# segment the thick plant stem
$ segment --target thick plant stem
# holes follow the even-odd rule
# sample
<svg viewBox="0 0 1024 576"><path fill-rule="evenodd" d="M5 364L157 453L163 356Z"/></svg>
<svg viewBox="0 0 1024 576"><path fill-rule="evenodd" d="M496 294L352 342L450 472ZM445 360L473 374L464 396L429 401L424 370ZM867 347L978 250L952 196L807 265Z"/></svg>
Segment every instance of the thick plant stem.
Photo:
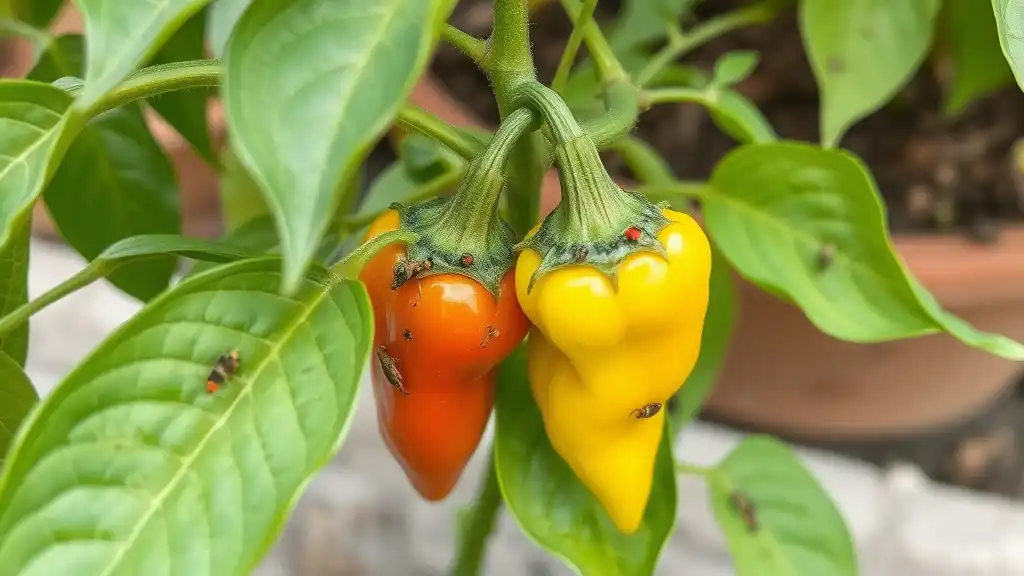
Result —
<svg viewBox="0 0 1024 576"><path fill-rule="evenodd" d="M222 68L217 60L195 60L147 67L137 71L89 109L88 114L93 116L130 102L151 97L173 91L187 89L215 87L220 84ZM73 94L80 91L85 84L78 83L64 88Z"/></svg>
<svg viewBox="0 0 1024 576"><path fill-rule="evenodd" d="M493 86L500 115L503 119L514 110L513 93L518 86L526 82L535 81L536 76L530 48L529 31L529 9L527 0L494 0L494 24L487 57L489 77ZM522 235L531 227L538 216L540 187L545 169L541 160L547 155L543 137L538 131L528 136L520 139L508 162L508 201L510 222L516 233Z"/></svg>
<svg viewBox="0 0 1024 576"><path fill-rule="evenodd" d="M460 523L459 528L458 554L451 573L455 576L476 576L480 574L485 555L487 542L493 530L502 504L502 500L492 448L488 462L487 472L480 487L474 504Z"/></svg>

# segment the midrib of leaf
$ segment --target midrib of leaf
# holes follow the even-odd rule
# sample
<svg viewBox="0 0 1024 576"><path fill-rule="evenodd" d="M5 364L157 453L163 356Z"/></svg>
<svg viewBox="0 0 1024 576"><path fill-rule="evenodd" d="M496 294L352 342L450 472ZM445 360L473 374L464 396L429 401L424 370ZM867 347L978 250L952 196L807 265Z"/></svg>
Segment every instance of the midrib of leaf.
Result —
<svg viewBox="0 0 1024 576"><path fill-rule="evenodd" d="M66 124L67 118L67 114L62 114L57 122L49 129L40 131L40 137L27 147L18 155L12 158L10 162L0 171L0 182L2 182L16 165L26 165L26 159L30 156L45 142L56 133L60 132ZM10 226L6 226L0 236L0 247L4 246L10 239ZM9 224L12 218L7 218L5 224ZM22 207L18 212L25 209ZM34 186L35 189L41 186ZM53 111L47 108L51 113Z"/></svg>
<svg viewBox="0 0 1024 576"><path fill-rule="evenodd" d="M244 379L245 384L222 415L201 438L191 453L181 459L181 465L178 470L162 490L151 501L150 505L127 538L122 541L117 552L100 576L108 576L118 567L128 550L182 479L208 443L214 436L230 419L234 411L251 392L255 382L272 359L276 360L284 344L289 341L296 331L309 317L320 302L332 289L335 284L330 283L322 285L322 290L314 294L314 298L296 318L285 327L280 336L265 356L256 363L250 377Z"/></svg>
<svg viewBox="0 0 1024 576"><path fill-rule="evenodd" d="M775 228L783 232L789 232L800 241L812 247L821 243L813 235L797 227L793 227L786 221L773 215L768 211L759 209L755 206L740 199L723 193L718 193L709 198L713 201L723 201L739 207L754 215ZM833 259L845 262L854 268L868 273L872 277L879 280L884 284L891 287L901 288L891 277L886 277L870 266L848 255L845 251L837 250ZM915 295L912 300L919 312L923 312L926 317L934 322L933 318L923 308ZM743 236L749 237L748 233Z"/></svg>
<svg viewBox="0 0 1024 576"><path fill-rule="evenodd" d="M400 2L394 2L389 5L391 9L381 20L381 24L375 32L373 39L372 46L376 47L385 44L386 33L392 21L399 11L399 6L405 6ZM337 133L341 123L344 119L346 111L350 108L356 89L356 82L350 82L349 88L339 100L339 109L338 120L334 122L333 132ZM290 222L285 218L280 218L278 224L283 232L281 240L281 244L291 244ZM361 79L370 58L362 58L350 69L355 71L355 79ZM329 148L320 160L321 167L317 173L322 175L326 170L330 154ZM243 139L238 139L246 156L252 159L253 155L245 144ZM318 190L322 188L323 182L318 180L317 186ZM261 174L260 178L265 182L266 178ZM416 1L431 1L429 0L412 0ZM350 159L346 162L346 166L350 163ZM345 20L352 20L351 16ZM276 200L273 204L279 204Z"/></svg>

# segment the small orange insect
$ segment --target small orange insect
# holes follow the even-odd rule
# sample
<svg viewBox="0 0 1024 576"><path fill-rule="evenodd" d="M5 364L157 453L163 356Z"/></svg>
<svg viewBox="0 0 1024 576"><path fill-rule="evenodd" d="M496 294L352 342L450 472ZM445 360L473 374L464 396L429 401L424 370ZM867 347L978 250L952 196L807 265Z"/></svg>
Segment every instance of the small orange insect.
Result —
<svg viewBox="0 0 1024 576"><path fill-rule="evenodd" d="M208 376L206 386L208 393L212 394L216 393L229 378L236 374L240 364L240 354L236 349L219 356L215 362Z"/></svg>

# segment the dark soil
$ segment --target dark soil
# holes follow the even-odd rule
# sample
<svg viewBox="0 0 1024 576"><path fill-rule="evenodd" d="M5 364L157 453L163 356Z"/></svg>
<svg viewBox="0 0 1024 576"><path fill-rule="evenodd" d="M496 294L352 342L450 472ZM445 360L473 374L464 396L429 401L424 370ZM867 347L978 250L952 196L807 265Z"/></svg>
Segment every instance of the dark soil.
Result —
<svg viewBox="0 0 1024 576"><path fill-rule="evenodd" d="M1024 134L1024 97L1015 85L974 103L958 118L946 118L942 111L942 85L937 76L937 65L928 62L910 84L885 108L853 126L841 144L869 164L887 205L891 229L902 233L945 231L965 232L982 241L995 240L1000 223L1024 218L1024 180L1015 181L1010 151L1019 136ZM684 61L710 72L717 57L732 50L757 50L762 60L754 74L736 88L756 103L782 138L815 142L818 138L818 91L800 40L795 13L791 11L767 26L743 29L714 41L687 56ZM736 144L716 128L706 113L698 106L681 104L656 108L643 115L636 133L662 151L681 179L706 179L717 161ZM487 80L473 64L449 47L440 49L432 69L449 90L485 120L494 123L498 118ZM550 81L572 27L556 2L538 13L532 31L539 77ZM489 1L462 1L452 21L480 38L486 36L490 27ZM708 0L702 3L697 17L702 20L742 3L737 0ZM614 17L614 2L601 2L600 18ZM609 166L614 172L625 173L624 167L613 159Z"/></svg>

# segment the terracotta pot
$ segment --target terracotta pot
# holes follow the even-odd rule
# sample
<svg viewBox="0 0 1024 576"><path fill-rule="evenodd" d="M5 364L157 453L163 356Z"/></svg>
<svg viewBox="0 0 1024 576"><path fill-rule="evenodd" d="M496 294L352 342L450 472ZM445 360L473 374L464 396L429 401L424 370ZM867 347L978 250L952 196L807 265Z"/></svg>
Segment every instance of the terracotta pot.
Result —
<svg viewBox="0 0 1024 576"><path fill-rule="evenodd" d="M860 345L840 341L820 333L797 308L739 280L740 301L736 329L722 374L705 408L711 415L752 428L788 435L821 438L865 438L917 431L963 419L1006 392L1021 366L970 348L944 334L884 344ZM1005 230L996 244L981 246L957 236L896 236L895 246L905 263L946 308L980 328L1024 341L1024 226ZM426 77L414 91L413 102L456 125L483 125L432 78ZM542 204L547 212L559 199L558 178L553 171L545 178Z"/></svg>
<svg viewBox="0 0 1024 576"><path fill-rule="evenodd" d="M176 171L181 195L183 231L188 235L210 237L218 235L221 227L219 214L218 175L178 134L151 109L145 108L146 118L154 137L165 150ZM0 44L0 77L21 77L30 69L33 55L29 46L25 41L11 40L4 44ZM67 3L51 26L51 31L56 34L79 33L83 30L80 14ZM210 134L216 148L223 144L225 132L224 120L219 102L212 99L208 108L208 119ZM38 237L58 238L57 233L43 203L39 202L34 209L33 231Z"/></svg>

